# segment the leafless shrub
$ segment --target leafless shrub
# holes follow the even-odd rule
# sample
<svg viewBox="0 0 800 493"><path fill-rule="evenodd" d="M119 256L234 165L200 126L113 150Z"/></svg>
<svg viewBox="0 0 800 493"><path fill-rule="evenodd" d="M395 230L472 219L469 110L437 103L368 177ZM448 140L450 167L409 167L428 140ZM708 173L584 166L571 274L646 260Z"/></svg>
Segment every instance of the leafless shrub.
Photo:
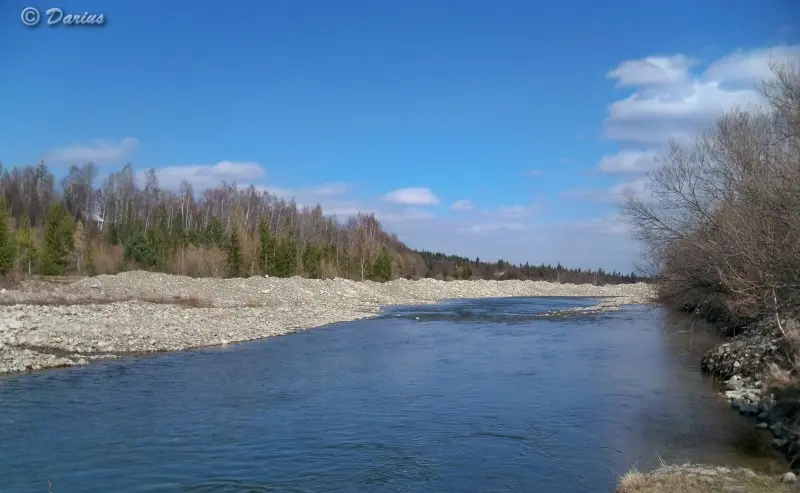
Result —
<svg viewBox="0 0 800 493"><path fill-rule="evenodd" d="M780 323L779 314L800 307L800 117L800 71L796 62L773 66L774 80L763 84L762 92L768 105L767 110L737 109L721 116L715 127L702 135L691 148L673 144L649 177L649 200L629 193L622 213L646 247L646 259L658 273L658 292L662 301L676 308L701 309L708 315L730 321L743 321L771 315Z"/></svg>

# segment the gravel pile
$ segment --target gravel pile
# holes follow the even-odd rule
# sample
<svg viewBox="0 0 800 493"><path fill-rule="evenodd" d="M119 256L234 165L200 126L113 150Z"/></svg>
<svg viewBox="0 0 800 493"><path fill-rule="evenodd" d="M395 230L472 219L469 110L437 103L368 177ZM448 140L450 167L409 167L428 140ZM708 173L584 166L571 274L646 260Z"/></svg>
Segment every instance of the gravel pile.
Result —
<svg viewBox="0 0 800 493"><path fill-rule="evenodd" d="M0 374L82 364L94 359L116 357L124 354L179 350L232 343L284 334L313 327L374 316L382 306L433 303L448 299L529 296L580 296L601 298L589 311L617 310L622 304L650 303L653 290L646 284L610 286L576 285L526 281L476 281L396 280L388 283L358 282L343 279L319 280L298 278L197 279L181 276L135 271L112 276L99 276L61 285L32 282L24 283L20 290L0 291Z"/></svg>

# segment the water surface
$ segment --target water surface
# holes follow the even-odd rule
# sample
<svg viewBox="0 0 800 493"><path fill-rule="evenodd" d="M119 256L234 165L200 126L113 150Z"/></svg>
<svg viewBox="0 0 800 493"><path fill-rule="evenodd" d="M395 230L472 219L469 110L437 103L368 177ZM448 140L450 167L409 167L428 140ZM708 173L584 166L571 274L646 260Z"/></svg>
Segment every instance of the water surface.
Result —
<svg viewBox="0 0 800 493"><path fill-rule="evenodd" d="M615 313L587 316L542 316L548 311L590 304L591 300L571 298L519 298L448 302L440 305L388 309L381 318L340 324L291 335L228 347L96 363L89 366L0 379L0 492L46 492L49 479L55 492L502 492L610 492L618 476L635 464L647 469L662 460L724 463L774 471L785 467L768 447L769 440L728 408L699 370L699 356L714 340L668 319L658 308L634 306Z"/></svg>

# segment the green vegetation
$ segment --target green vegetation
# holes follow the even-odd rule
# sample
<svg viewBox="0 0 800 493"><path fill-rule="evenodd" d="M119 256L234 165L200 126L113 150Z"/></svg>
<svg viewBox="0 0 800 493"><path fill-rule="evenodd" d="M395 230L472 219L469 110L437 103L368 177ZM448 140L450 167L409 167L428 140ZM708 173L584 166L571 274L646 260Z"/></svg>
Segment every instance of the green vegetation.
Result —
<svg viewBox="0 0 800 493"><path fill-rule="evenodd" d="M12 271L17 257L17 246L16 239L12 230L9 224L8 215L5 209L4 205L0 204L0 274L6 275Z"/></svg>
<svg viewBox="0 0 800 493"><path fill-rule="evenodd" d="M242 189L226 184L197 193L185 181L177 192L160 188L154 170L145 173L144 188L137 185L131 165L109 175L99 187L95 186L96 170L93 165L73 166L59 184L45 164L0 170L0 200L5 200L8 227L0 233L0 268L24 274L111 274L130 269L145 269L192 276L241 276L264 275L287 277L297 275L318 278L370 279L381 282L400 277L411 279L430 277L445 279L525 279L603 284L636 282L642 279L631 275L546 266L516 266L504 261L490 262L410 249L394 235L385 232L373 214L359 214L344 221L325 215L320 206L303 208L252 187Z"/></svg>

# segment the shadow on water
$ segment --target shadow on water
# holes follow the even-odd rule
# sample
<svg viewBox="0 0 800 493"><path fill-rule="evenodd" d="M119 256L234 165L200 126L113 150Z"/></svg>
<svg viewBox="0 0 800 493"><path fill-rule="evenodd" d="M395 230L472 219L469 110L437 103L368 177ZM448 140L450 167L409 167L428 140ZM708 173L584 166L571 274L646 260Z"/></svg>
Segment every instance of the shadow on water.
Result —
<svg viewBox="0 0 800 493"><path fill-rule="evenodd" d="M687 331L686 320L665 315L660 309L637 306L599 315L550 316L550 311L594 304L592 299L560 298L457 300L437 305L387 308L378 318L229 347L97 363L86 367L0 379L0 492L45 492L50 479L56 491L109 492L330 492L347 491L468 492L527 491L582 492L611 491L618 476L635 464L642 468L656 467L659 460L722 463L778 472L786 467L769 447L769 439L732 412L699 371L700 355L717 341L712 331Z"/></svg>

